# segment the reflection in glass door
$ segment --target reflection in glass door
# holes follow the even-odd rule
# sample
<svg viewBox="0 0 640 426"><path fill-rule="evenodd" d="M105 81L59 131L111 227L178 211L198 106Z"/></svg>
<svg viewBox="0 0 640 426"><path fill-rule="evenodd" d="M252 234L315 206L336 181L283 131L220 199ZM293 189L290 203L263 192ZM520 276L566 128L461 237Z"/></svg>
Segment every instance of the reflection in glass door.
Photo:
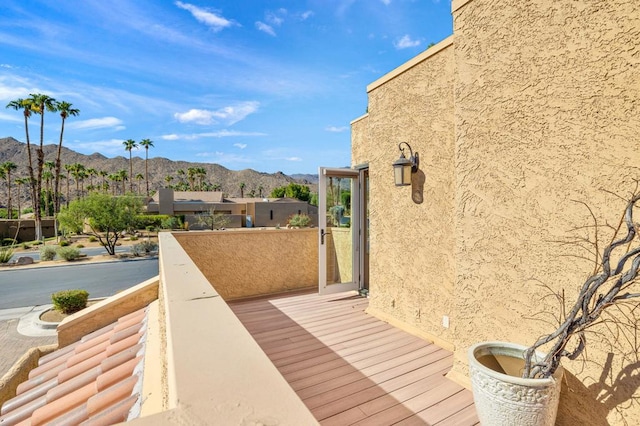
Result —
<svg viewBox="0 0 640 426"><path fill-rule="evenodd" d="M323 294L358 289L359 271L360 264L358 255L359 251L359 209L359 172L351 169L336 169L320 168L319 178L319 256L320 260L319 269L319 292Z"/></svg>

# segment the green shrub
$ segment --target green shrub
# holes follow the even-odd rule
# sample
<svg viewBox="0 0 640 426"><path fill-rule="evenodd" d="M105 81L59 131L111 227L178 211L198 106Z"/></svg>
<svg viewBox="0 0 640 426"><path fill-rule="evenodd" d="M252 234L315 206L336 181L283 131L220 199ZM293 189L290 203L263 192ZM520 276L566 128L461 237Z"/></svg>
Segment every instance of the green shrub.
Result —
<svg viewBox="0 0 640 426"><path fill-rule="evenodd" d="M52 301L55 309L65 314L70 314L85 308L87 305L89 294L86 290L64 290L52 294Z"/></svg>
<svg viewBox="0 0 640 426"><path fill-rule="evenodd" d="M167 219L162 220L161 225L161 229L178 229L182 228L184 222L180 220L180 218L173 216L169 216L165 218Z"/></svg>
<svg viewBox="0 0 640 426"><path fill-rule="evenodd" d="M76 246L78 249L86 247L83 245L85 244L77 244Z"/></svg>
<svg viewBox="0 0 640 426"><path fill-rule="evenodd" d="M311 222L311 218L306 214L302 213L300 214L295 214L289 218L288 225L292 227L301 227L301 228L309 226Z"/></svg>
<svg viewBox="0 0 640 426"><path fill-rule="evenodd" d="M11 238L3 238L1 244L3 246L12 246L17 244L17 242L15 239Z"/></svg>
<svg viewBox="0 0 640 426"><path fill-rule="evenodd" d="M55 247L49 245L45 245L40 248L39 253L40 251L40 257L42 261L50 261L55 259L56 255L56 251Z"/></svg>
<svg viewBox="0 0 640 426"><path fill-rule="evenodd" d="M153 229L157 228L162 226L162 222L171 217L168 215L141 215L136 218L136 229L149 229L150 226Z"/></svg>
<svg viewBox="0 0 640 426"><path fill-rule="evenodd" d="M5 247L4 248L0 248L0 264L4 264L9 262L14 253L13 249Z"/></svg>
<svg viewBox="0 0 640 426"><path fill-rule="evenodd" d="M42 241L38 240L34 241L31 243L34 245L41 245L43 244Z"/></svg>
<svg viewBox="0 0 640 426"><path fill-rule="evenodd" d="M139 243L132 245L130 250L131 250L132 255L137 257L148 254L158 249L158 244L152 241L144 240Z"/></svg>
<svg viewBox="0 0 640 426"><path fill-rule="evenodd" d="M70 245L71 244L69 240L62 240L59 242L59 246L61 247L65 247Z"/></svg>
<svg viewBox="0 0 640 426"><path fill-rule="evenodd" d="M98 238L96 236L92 235L90 237L89 235L88 241L90 242L94 242L98 241Z"/></svg>
<svg viewBox="0 0 640 426"><path fill-rule="evenodd" d="M70 261L78 259L80 257L81 253L79 249L75 247L59 247L56 252L59 257L67 261Z"/></svg>
<svg viewBox="0 0 640 426"><path fill-rule="evenodd" d="M21 245L21 247L25 250L27 250L31 248L31 246L25 242L24 241Z"/></svg>
<svg viewBox="0 0 640 426"><path fill-rule="evenodd" d="M138 240L138 236L134 235L131 235L129 238L130 241L136 241Z"/></svg>

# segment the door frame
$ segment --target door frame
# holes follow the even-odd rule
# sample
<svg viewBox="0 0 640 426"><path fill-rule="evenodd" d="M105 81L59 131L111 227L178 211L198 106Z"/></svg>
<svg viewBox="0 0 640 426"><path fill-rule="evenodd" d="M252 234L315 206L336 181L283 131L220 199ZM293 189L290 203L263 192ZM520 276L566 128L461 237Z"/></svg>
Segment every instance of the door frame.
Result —
<svg viewBox="0 0 640 426"><path fill-rule="evenodd" d="M362 170L345 168L339 168L319 167L318 198L318 238L319 294L328 294L353 290L357 292L361 287L361 273L362 261L361 257L362 229L361 218L362 198L360 194ZM326 250L327 222L327 181L328 177L347 177L353 180L351 191L351 222L352 240L351 244L352 250L352 278L351 282L327 284L327 254Z"/></svg>

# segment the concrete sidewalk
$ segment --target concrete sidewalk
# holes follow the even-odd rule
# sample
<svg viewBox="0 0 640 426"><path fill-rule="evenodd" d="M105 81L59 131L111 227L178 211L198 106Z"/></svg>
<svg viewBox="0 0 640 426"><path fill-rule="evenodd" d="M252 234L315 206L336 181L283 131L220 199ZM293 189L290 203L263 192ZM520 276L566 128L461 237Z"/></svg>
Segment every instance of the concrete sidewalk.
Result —
<svg viewBox="0 0 640 426"><path fill-rule="evenodd" d="M45 329L39 323L38 318L43 311L49 309L51 305L19 308L0 310L0 377L10 370L14 363L20 359L29 349L33 347L57 343L57 338L56 329Z"/></svg>

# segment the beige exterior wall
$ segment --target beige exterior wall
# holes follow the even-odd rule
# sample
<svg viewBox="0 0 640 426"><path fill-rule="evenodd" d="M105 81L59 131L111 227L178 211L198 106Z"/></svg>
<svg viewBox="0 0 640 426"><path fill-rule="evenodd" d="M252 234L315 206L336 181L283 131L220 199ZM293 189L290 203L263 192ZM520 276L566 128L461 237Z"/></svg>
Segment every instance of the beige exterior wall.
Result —
<svg viewBox="0 0 640 426"><path fill-rule="evenodd" d="M318 288L318 253L317 228L293 230L284 229L276 230L264 230L254 229L219 231L203 231L173 234L177 241L181 244L185 251L220 295L226 300L291 291L306 288Z"/></svg>
<svg viewBox="0 0 640 426"><path fill-rule="evenodd" d="M452 293L454 278L454 185L453 79L454 74L452 41L449 39L430 49L412 61L411 67L404 67L389 80L382 79L370 86L368 114L352 123L353 145L352 164L369 163L370 195L370 311L384 317L389 316L426 331L444 343L451 340L447 329L440 327L442 315L450 315L453 303ZM420 168L411 187L394 187L392 163L399 158L398 143L407 141L420 157Z"/></svg>
<svg viewBox="0 0 640 426"><path fill-rule="evenodd" d="M35 240L35 220L16 220L0 219L0 239L5 238L13 238L17 237L18 242L29 242ZM48 238L55 235L54 223L52 219L43 219L41 222L43 236Z"/></svg>
<svg viewBox="0 0 640 426"><path fill-rule="evenodd" d="M480 340L506 340L528 344L550 329L548 324L533 317L545 311L559 311L544 285L572 300L586 275L593 269L592 256L574 245L564 245L559 242L593 237L589 211L575 200L589 204L600 223L617 223L624 204L607 190L626 196L633 189L632 178L640 178L640 44L640 5L634 0L594 0L577 2L472 0L453 2L454 29L453 44L428 57L429 50L370 86L368 115L352 122L353 164L370 162L371 182L371 312L453 344L456 360L452 377L467 375L466 348ZM588 361L563 362L567 371L557 424L640 424L640 381L637 374L636 322L634 318L621 336L604 338L594 332L588 335ZM412 204L408 188L393 187L391 165L398 155L395 145L404 139L420 152L425 179L424 203ZM451 316L449 330L440 325L444 314ZM611 237L601 230L601 243Z"/></svg>

